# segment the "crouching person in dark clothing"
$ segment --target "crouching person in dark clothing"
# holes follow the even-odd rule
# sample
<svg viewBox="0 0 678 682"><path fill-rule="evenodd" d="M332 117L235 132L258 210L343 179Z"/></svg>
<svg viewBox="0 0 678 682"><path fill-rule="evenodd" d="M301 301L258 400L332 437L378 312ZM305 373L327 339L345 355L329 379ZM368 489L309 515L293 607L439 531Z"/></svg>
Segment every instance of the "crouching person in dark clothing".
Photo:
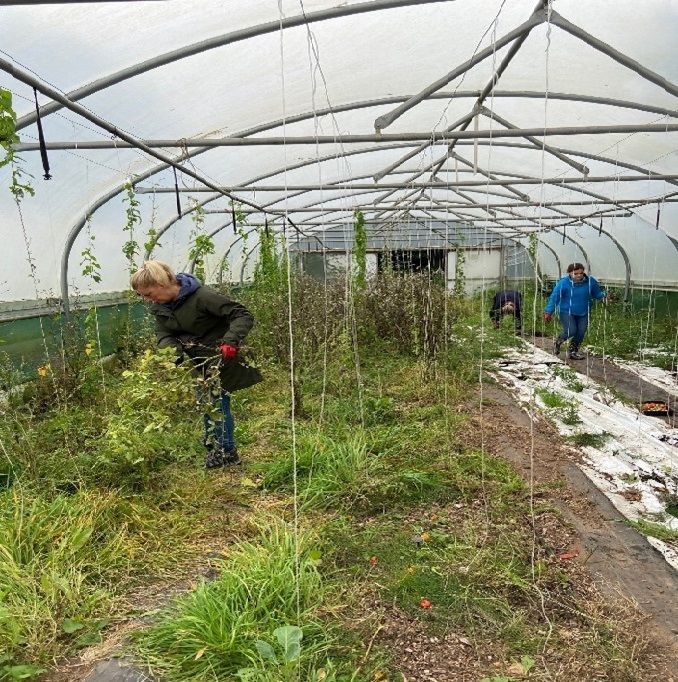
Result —
<svg viewBox="0 0 678 682"><path fill-rule="evenodd" d="M504 290L497 293L494 298L489 314L495 329L499 329L501 321L504 316L509 315L514 318L514 326L516 332L520 332L522 328L522 314L521 310L522 304L522 298L520 292L513 290Z"/></svg>
<svg viewBox="0 0 678 682"><path fill-rule="evenodd" d="M141 296L152 303L151 310L154 317L157 342L160 348L171 347L177 352L177 365L188 355L193 366L193 374L198 380L198 400L203 405L205 430L204 443L207 449L205 467L210 469L241 462L234 439L234 421L231 409L231 393L236 390L246 388L262 380L260 372L243 361L239 354L239 348L255 322L253 316L243 305L205 286L190 273L174 273L168 265L159 261L148 261L131 277L131 286Z"/></svg>

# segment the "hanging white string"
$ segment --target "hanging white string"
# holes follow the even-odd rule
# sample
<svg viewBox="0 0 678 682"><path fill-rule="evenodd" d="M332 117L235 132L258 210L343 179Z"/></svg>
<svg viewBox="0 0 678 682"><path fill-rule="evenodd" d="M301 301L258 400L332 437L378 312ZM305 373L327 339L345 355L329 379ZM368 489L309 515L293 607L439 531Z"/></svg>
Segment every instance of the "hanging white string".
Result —
<svg viewBox="0 0 678 682"><path fill-rule="evenodd" d="M534 502L535 470L535 450L534 415L536 411L535 393L532 392L530 400L530 447L529 460L530 464L529 479L529 506L532 529L531 570L535 589L539 596L542 615L548 626L546 637L544 639L543 650L545 652L553 630L553 624L547 614L545 603L545 595L536 582L537 572L537 549L538 545L535 507ZM541 180L539 194L540 198L538 216L537 246L535 250L533 267L534 275L533 283L534 289L533 318L536 327L537 312L536 307L538 284L538 237L543 225L543 206L545 198L545 183L546 131L542 137L541 160ZM546 34L546 45L544 63L545 92L544 97L544 132L548 126L549 82L550 63L552 0L548 0L547 9ZM533 363L536 363L536 346L532 353ZM545 656L543 661L546 667Z"/></svg>
<svg viewBox="0 0 678 682"><path fill-rule="evenodd" d="M337 137L337 150L334 161L343 166L347 178L352 178L352 172L349 158L341 141L341 129L333 109L329 94L328 84L321 63L318 42L307 21L305 27L307 34L307 48L309 52L309 62L311 67L312 81L314 128L316 139L318 135L318 120L315 101L316 87L315 73L319 74L323 84L325 98L334 133ZM346 256L346 265L345 276L348 320L350 327L354 358L358 404L362 422L364 423L364 411L363 386L356 317L352 277L352 244L349 243L348 230L343 230L344 252ZM324 404L326 381L327 325L326 327L322 407L324 411ZM353 196L349 195L340 201L355 210L356 204ZM299 0L302 15L306 17L303 0ZM326 264L326 245L323 239L323 259ZM316 160L320 160L319 146L316 140ZM322 171L318 162L318 173ZM322 194L322 177L320 185Z"/></svg>
<svg viewBox="0 0 678 682"><path fill-rule="evenodd" d="M297 625L301 627L300 564L299 529L298 478L297 473L298 465L296 415L295 354L294 333L292 307L293 303L290 249L288 234L283 225L283 241L286 257L288 324L290 367L291 424L293 468L293 500L295 568L295 578ZM286 86L285 73L284 30L283 26L284 16L282 4L282 0L278 0L280 57L281 96L282 116L282 136L286 137ZM283 144L283 178L285 189L284 194L287 198L287 147ZM287 220L287 201L285 207L284 219Z"/></svg>

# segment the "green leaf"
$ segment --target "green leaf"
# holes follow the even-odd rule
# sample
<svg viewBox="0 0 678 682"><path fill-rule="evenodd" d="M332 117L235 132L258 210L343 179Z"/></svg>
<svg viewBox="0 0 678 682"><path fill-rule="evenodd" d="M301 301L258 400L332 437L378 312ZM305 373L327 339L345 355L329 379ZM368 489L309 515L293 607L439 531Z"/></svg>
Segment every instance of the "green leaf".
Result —
<svg viewBox="0 0 678 682"><path fill-rule="evenodd" d="M71 548L76 551L80 549L84 546L91 536L93 531L92 527L87 528L83 528L76 532L71 541Z"/></svg>
<svg viewBox="0 0 678 682"><path fill-rule="evenodd" d="M87 632L77 638L75 642L75 646L79 648L89 646L100 643L102 641L102 637L100 633L94 632Z"/></svg>
<svg viewBox="0 0 678 682"><path fill-rule="evenodd" d="M267 660L277 663L277 660L272 646L268 643L262 640L258 640L255 645L257 650L262 657Z"/></svg>
<svg viewBox="0 0 678 682"><path fill-rule="evenodd" d="M524 669L526 675L535 665L535 661L529 656L526 655L521 658L521 663Z"/></svg>
<svg viewBox="0 0 678 682"><path fill-rule="evenodd" d="M45 670L32 665L17 665L5 669L11 680L24 680L36 677L45 672Z"/></svg>
<svg viewBox="0 0 678 682"><path fill-rule="evenodd" d="M300 653L300 643L303 637L303 633L302 629L296 626L288 625L275 629L274 634L283 649L285 662L290 662L298 660Z"/></svg>
<svg viewBox="0 0 678 682"><path fill-rule="evenodd" d="M77 620L69 618L65 618L62 627L65 632L70 634L84 628L84 624Z"/></svg>

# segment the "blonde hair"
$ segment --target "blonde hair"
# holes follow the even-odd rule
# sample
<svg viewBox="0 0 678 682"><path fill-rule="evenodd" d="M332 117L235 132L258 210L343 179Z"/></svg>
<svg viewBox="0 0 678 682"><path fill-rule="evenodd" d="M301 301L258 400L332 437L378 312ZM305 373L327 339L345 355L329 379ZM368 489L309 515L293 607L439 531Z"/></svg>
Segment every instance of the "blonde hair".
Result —
<svg viewBox="0 0 678 682"><path fill-rule="evenodd" d="M139 289L155 285L169 285L178 283L175 273L170 266L163 262L155 260L149 260L144 262L141 268L132 275L130 282L131 286L135 291Z"/></svg>

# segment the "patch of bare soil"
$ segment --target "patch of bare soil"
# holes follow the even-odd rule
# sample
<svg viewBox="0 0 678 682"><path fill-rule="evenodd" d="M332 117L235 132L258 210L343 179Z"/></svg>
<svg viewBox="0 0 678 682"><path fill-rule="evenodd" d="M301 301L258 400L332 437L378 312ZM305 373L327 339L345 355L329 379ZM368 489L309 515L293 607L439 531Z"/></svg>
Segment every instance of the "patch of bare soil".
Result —
<svg viewBox="0 0 678 682"><path fill-rule="evenodd" d="M577 466L580 458L576 449L562 443L560 437L545 420L533 421L515 402L513 398L497 386L484 385L482 414L473 417L469 437L474 440L471 444L508 459L524 477L540 490L541 499L547 498L559 511L574 533L571 547L562 548L578 555L572 559L584 565L598 587L611 598L622 596L636 603L640 611L648 616L645 626L659 644L665 646L667 655L665 676L647 679L670 679L678 667L678 602L675 598L678 586L678 574L642 535L624 523L619 513Z"/></svg>

